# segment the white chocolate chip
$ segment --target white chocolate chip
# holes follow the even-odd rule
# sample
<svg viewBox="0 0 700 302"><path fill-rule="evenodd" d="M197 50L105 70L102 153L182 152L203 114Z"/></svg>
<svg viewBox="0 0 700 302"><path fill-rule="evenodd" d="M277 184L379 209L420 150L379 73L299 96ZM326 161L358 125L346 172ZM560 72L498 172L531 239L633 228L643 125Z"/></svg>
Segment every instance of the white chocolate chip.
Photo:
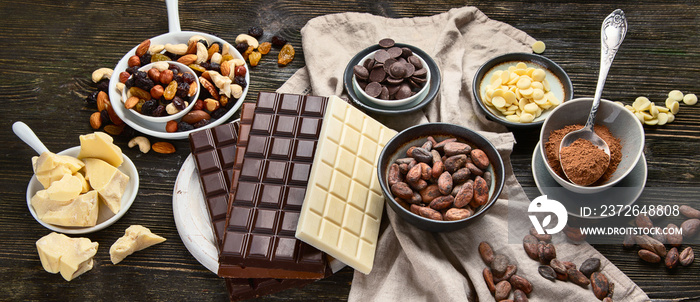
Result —
<svg viewBox="0 0 700 302"><path fill-rule="evenodd" d="M673 90L669 92L668 97L671 99L679 102L683 100L683 93L679 90Z"/></svg>
<svg viewBox="0 0 700 302"><path fill-rule="evenodd" d="M683 102L687 105L694 105L697 103L698 99L696 95L694 94L687 94L682 98Z"/></svg>
<svg viewBox="0 0 700 302"><path fill-rule="evenodd" d="M531 47L532 47L533 52L540 54L544 52L546 48L546 46L544 42L540 41L537 41L533 43Z"/></svg>

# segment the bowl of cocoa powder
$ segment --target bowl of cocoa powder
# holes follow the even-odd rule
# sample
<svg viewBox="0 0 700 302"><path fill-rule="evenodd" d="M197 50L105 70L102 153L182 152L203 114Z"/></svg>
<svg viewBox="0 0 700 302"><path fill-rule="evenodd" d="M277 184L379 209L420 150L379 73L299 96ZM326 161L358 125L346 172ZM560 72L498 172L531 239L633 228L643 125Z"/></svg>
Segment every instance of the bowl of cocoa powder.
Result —
<svg viewBox="0 0 700 302"><path fill-rule="evenodd" d="M393 137L382 150L377 167L379 182L388 205L399 217L420 229L433 232L444 232L457 230L467 226L473 221L483 216L498 198L504 186L504 165L501 157L496 149L485 137L474 131L457 125L445 123L427 123L408 128Z"/></svg>
<svg viewBox="0 0 700 302"><path fill-rule="evenodd" d="M587 194L600 192L613 186L629 174L642 156L645 137L644 130L636 117L623 107L608 100L601 100L596 119L594 130L608 145L610 150L609 165L605 169L603 160L596 156L597 152L590 152L590 142L582 141L562 149L562 157L566 161L567 173L582 180L597 172L604 171L599 179L592 184L587 186L577 185L567 178L563 171L559 153L560 143L564 136L570 132L582 128L587 119L593 99L589 98L578 98L563 103L551 112L550 116L544 121L540 134L540 149L547 164L547 170L556 181L563 187L573 192ZM567 157L566 154L583 154L576 157Z"/></svg>

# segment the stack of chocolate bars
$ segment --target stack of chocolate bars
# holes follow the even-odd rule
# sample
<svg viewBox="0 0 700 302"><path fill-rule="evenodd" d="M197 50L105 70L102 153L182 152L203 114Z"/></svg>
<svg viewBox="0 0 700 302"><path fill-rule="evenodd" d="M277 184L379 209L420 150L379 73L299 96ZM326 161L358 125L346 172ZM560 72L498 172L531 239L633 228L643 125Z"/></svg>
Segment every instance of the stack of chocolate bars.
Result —
<svg viewBox="0 0 700 302"><path fill-rule="evenodd" d="M379 154L384 145L396 132L387 128L337 97L323 97L268 93L258 94L257 103L246 103L242 106L240 121L190 133L190 145L209 212L219 252L219 276L225 277L231 301L252 298L307 284L332 274L329 263L333 257L364 273L369 273L372 266L384 200L377 179L376 167Z"/></svg>

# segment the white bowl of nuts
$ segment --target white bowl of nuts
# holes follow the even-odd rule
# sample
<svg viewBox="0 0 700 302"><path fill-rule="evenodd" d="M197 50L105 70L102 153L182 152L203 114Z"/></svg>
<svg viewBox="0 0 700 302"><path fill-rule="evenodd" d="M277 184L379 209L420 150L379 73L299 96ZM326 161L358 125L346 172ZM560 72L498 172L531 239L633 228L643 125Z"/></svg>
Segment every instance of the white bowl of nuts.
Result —
<svg viewBox="0 0 700 302"><path fill-rule="evenodd" d="M198 77L192 69L181 63L172 61L160 61L144 65L135 73L128 78L122 91L122 101L124 108L132 112L137 118L156 123L163 123L181 118L193 108L198 100L200 88Z"/></svg>

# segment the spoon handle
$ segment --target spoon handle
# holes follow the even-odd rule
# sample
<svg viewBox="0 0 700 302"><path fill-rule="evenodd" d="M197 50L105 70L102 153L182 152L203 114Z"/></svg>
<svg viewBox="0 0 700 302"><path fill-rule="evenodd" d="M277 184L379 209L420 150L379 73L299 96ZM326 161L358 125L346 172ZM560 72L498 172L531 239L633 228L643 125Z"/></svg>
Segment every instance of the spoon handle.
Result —
<svg viewBox="0 0 700 302"><path fill-rule="evenodd" d="M169 32L173 33L174 32L180 32L181 30L179 15L178 0L165 0L166 4L168 19Z"/></svg>
<svg viewBox="0 0 700 302"><path fill-rule="evenodd" d="M47 147L45 146L31 129L24 122L18 121L13 124L12 128L14 133L23 141L28 145L36 152L39 154L49 151Z"/></svg>
<svg viewBox="0 0 700 302"><path fill-rule="evenodd" d="M600 69L593 102L590 114L586 123L585 128L592 129L602 94L603 88L610 68L614 58L627 32L627 22L623 11L618 8L604 19L601 29L601 46Z"/></svg>

